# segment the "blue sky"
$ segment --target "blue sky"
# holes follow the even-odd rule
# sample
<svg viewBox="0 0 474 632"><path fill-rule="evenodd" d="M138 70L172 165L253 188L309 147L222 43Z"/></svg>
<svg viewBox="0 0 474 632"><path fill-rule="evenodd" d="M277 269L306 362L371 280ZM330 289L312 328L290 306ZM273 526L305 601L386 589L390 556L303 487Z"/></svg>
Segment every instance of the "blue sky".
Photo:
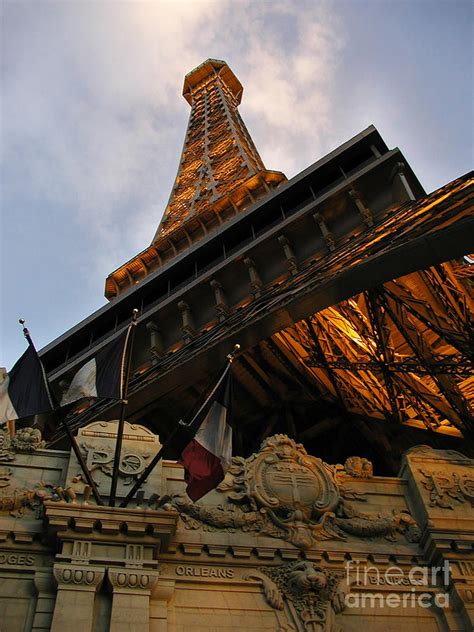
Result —
<svg viewBox="0 0 474 632"><path fill-rule="evenodd" d="M271 1L170 2L12 2L2 0L1 15L1 265L0 365L9 369L26 347L17 320L24 316L39 349L105 303L103 292L106 275L150 243L165 207L174 180L190 108L181 96L183 75L210 56L226 60L245 87L240 111L268 168L282 170L290 178L373 122L390 147L400 147L427 191L431 191L473 168L473 10L471 1L393 0Z"/></svg>

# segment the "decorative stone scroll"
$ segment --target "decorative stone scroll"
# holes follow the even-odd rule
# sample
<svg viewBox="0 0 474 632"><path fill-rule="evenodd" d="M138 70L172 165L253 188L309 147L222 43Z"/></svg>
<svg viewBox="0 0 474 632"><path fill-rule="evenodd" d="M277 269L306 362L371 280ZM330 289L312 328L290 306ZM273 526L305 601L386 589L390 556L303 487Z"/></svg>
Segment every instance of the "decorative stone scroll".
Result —
<svg viewBox="0 0 474 632"><path fill-rule="evenodd" d="M348 589L347 584L341 573L323 568L308 561L296 561L291 563L273 567L262 567L258 570L249 573L243 578L256 581L261 584L266 600L271 607L278 611L282 611L283 616L277 615L279 625L278 632L293 630L302 630L310 632L335 632L339 629L335 618L345 607L345 595Z"/></svg>
<svg viewBox="0 0 474 632"><path fill-rule="evenodd" d="M225 496L226 504L216 505L194 504L184 495L178 494L161 499L161 504L168 504L178 509L187 529L219 530L252 532L283 539L302 549L311 548L317 541L329 539L346 540L348 536L371 538L383 537L394 541L402 534L411 542L419 540L420 531L415 521L406 510L386 515L364 513L348 500L364 501L365 497L340 485L338 479L339 466L330 466L318 458L308 455L304 447L285 435L276 435L265 440L262 444L259 452L247 458L233 457L230 469L217 491Z"/></svg>

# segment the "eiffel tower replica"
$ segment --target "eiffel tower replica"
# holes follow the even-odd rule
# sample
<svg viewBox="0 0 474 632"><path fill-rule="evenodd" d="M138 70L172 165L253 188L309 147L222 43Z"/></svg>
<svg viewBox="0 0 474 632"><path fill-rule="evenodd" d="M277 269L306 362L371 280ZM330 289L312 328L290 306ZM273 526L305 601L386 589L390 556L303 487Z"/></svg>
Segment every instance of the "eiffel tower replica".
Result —
<svg viewBox="0 0 474 632"><path fill-rule="evenodd" d="M139 309L127 410L127 421L146 426L165 440L179 419L189 413L237 342L242 350L234 363L234 453L245 456L255 451L267 435L285 433L328 462L336 463L355 453L371 459L378 474L396 474L403 451L415 444L472 452L474 434L472 353L473 257L473 174L469 173L427 195L399 148L390 149L372 125L288 181L282 172L267 170L237 109L244 89L226 62L209 59L185 76L183 95L192 108L177 175L166 210L150 245L107 277L105 291L109 303L43 349L41 355L51 381L56 389L66 388L78 366L120 334L129 324L133 308ZM117 419L117 402L81 401L68 415L69 427L76 429L97 419ZM46 429L50 445L61 445L63 435L59 426Z"/></svg>

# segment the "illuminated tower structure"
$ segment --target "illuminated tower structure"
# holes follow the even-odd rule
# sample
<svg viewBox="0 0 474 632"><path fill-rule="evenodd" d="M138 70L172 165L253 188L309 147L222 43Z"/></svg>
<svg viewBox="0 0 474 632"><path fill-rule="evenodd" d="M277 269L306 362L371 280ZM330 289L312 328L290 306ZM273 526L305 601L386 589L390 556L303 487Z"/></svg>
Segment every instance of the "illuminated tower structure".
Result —
<svg viewBox="0 0 474 632"><path fill-rule="evenodd" d="M176 632L187 629L250 632L257 630L367 630L473 630L474 621L474 542L473 403L472 255L473 214L473 173L467 174L427 195L399 149L389 149L372 125L287 182L281 173L266 170L238 113L242 87L225 62L210 59L185 77L184 95L191 105L191 114L177 177L162 221L150 246L106 278L107 304L40 352L58 399L80 366L127 329L134 309L139 309L120 459L115 456L119 403L101 399L84 399L44 419L29 420L44 429L45 449L38 429L24 428L12 437L0 428L0 627L11 632ZM110 495L113 464L118 468L118 500L123 499L182 418L187 420L238 341L243 351L233 360L233 463L223 484L193 504L186 495L182 464L175 462L181 446L172 444L128 507L97 505L58 422L65 416L103 499Z"/></svg>
<svg viewBox="0 0 474 632"><path fill-rule="evenodd" d="M182 94L191 107L189 121L177 175L169 200L151 246L109 276L106 285L106 295L109 299L117 295L132 283L191 245L266 194L286 179L282 173L266 170L256 148L238 111L244 89L226 62L210 59L186 75Z"/></svg>
<svg viewBox="0 0 474 632"><path fill-rule="evenodd" d="M281 172L267 171L237 110L243 87L225 62L209 59L185 77L183 94L192 108L176 179L165 212L150 246L108 276L104 293L111 302L41 352L54 385L67 384L76 367L120 332L128 324L133 307L140 309L127 414L129 420L149 426L165 439L176 422L190 410L235 342L241 343L243 352L235 362L235 451L247 455L271 432L285 432L328 460L341 462L353 450L373 460L379 472L396 473L403 451L417 443L454 447L472 440L474 379L472 375L472 268L462 256L471 250L469 236L472 223L472 174L466 175L427 196L399 148L389 149L373 125L288 181ZM117 413L114 403L90 401L69 414L72 428L98 418L114 418ZM62 431L52 428L51 440L60 440Z"/></svg>

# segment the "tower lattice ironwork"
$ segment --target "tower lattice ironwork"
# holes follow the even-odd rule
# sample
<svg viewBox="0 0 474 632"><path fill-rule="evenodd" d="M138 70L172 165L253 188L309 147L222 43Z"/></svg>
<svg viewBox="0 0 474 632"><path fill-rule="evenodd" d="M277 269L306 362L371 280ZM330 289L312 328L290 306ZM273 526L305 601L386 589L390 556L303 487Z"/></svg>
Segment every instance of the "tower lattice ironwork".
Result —
<svg viewBox="0 0 474 632"><path fill-rule="evenodd" d="M188 247L220 226L223 222L248 207L287 179L282 172L267 170L237 109L242 99L243 88L236 76L224 61L209 59L185 76L183 96L192 107L177 175L162 219L153 239L151 246L115 271L107 278L105 295L112 298Z"/></svg>

